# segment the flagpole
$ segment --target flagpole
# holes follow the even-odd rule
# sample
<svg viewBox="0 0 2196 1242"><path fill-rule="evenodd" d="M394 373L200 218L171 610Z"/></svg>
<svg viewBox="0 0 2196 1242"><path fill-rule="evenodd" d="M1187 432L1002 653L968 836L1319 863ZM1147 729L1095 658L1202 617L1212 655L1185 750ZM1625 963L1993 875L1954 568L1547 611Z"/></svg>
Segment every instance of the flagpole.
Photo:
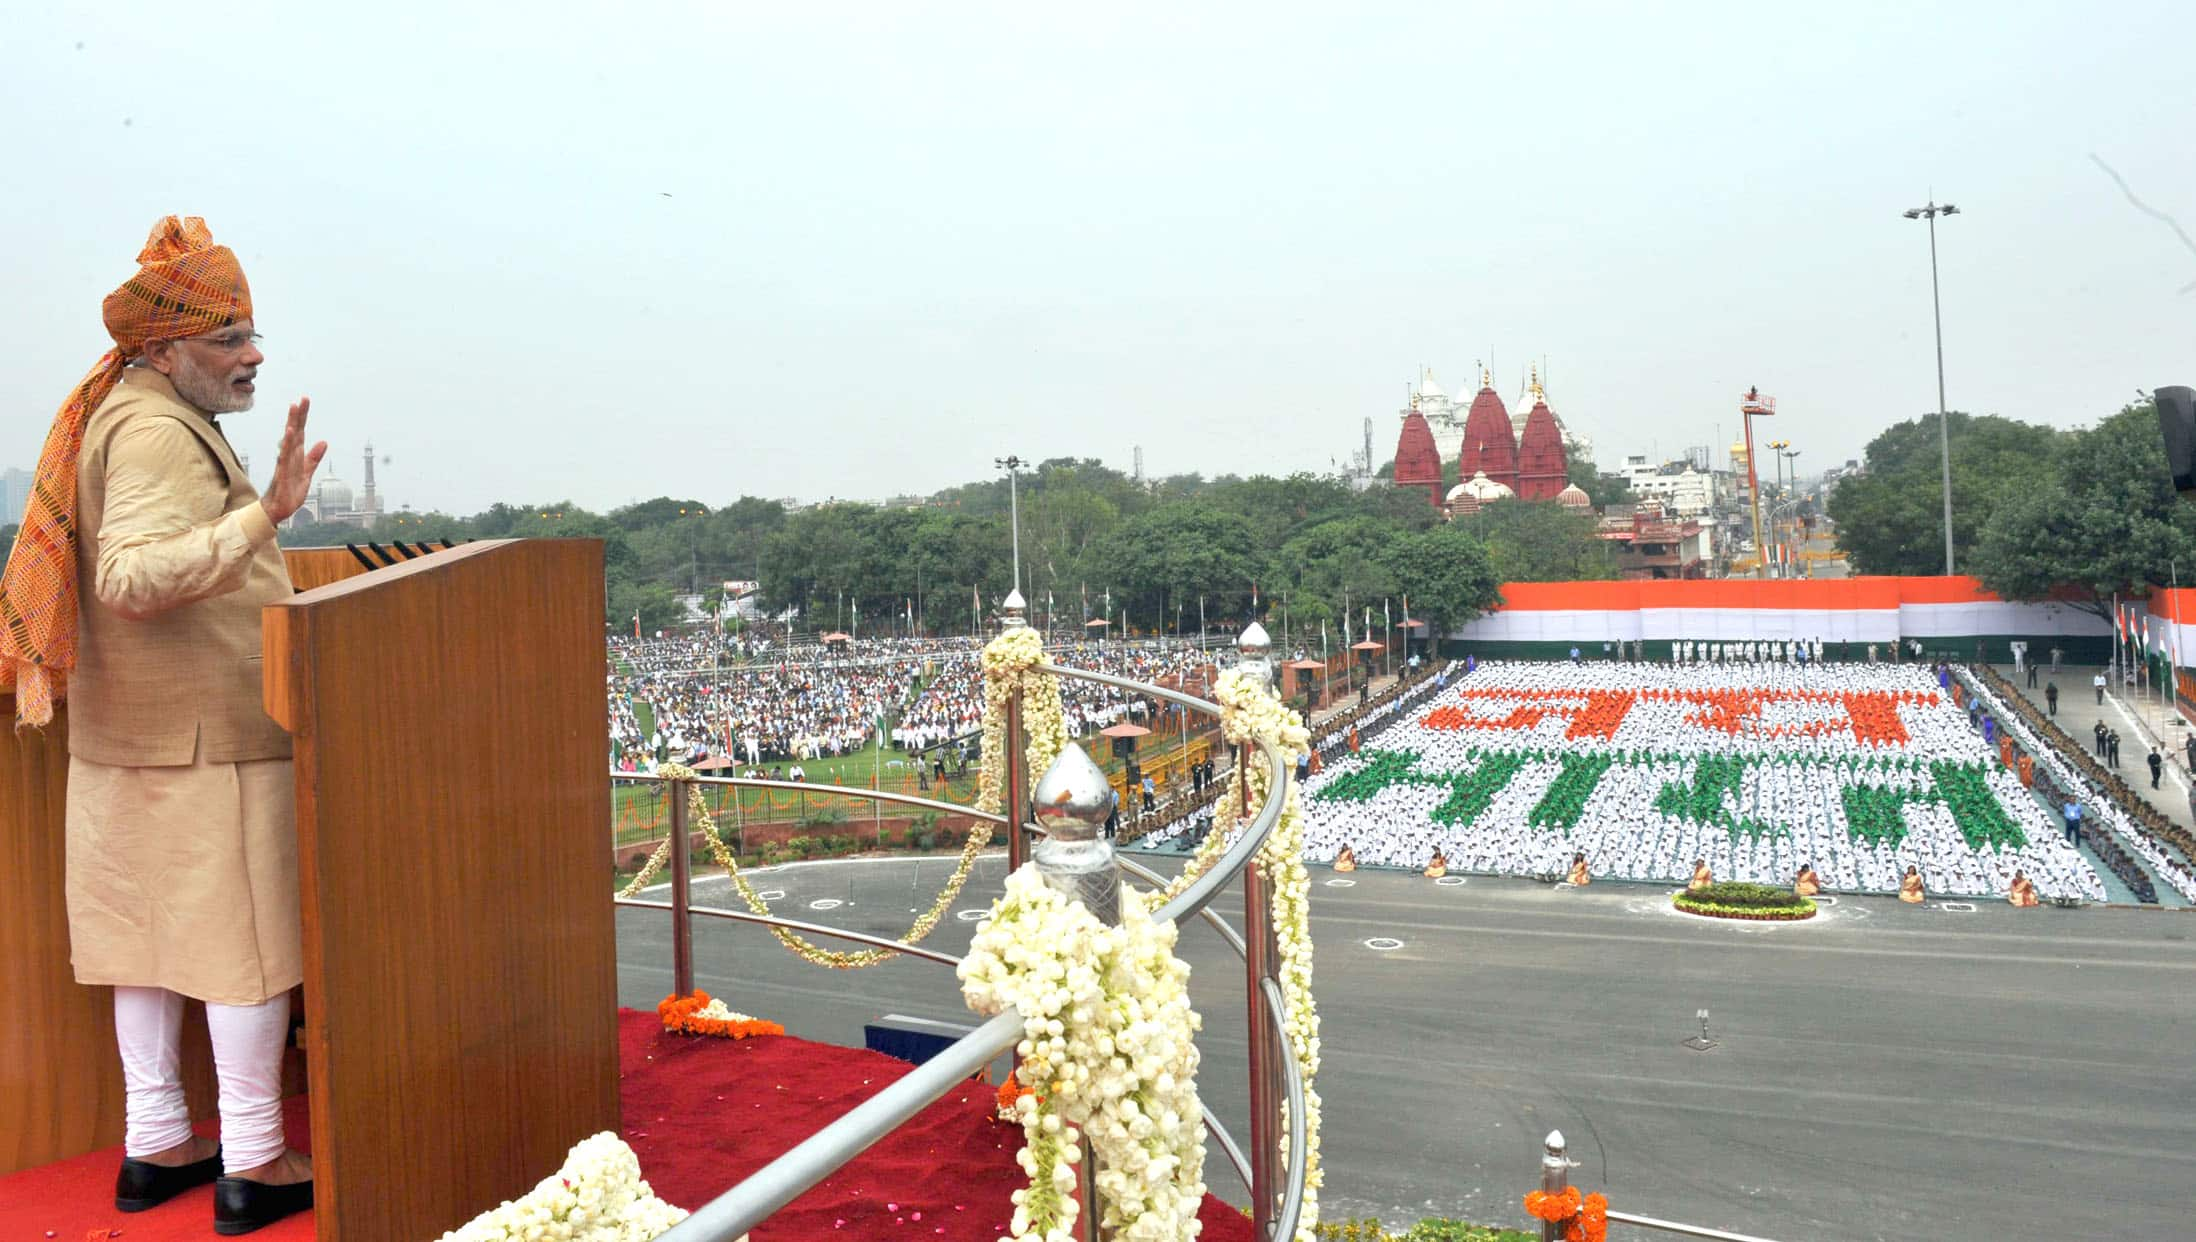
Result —
<svg viewBox="0 0 2196 1242"><path fill-rule="evenodd" d="M1384 626L1383 657L1383 675L1392 675L1392 650L1393 628L1392 611L1389 598L1384 597L1383 602Z"/></svg>
<svg viewBox="0 0 2196 1242"><path fill-rule="evenodd" d="M2177 569L2177 559L2169 560L2173 593L2171 597L2172 637L2171 651L2173 691L2172 704L2175 715L2179 716L2179 674L2182 666Z"/></svg>
<svg viewBox="0 0 2196 1242"><path fill-rule="evenodd" d="M2119 676L2121 639L2124 629L2125 619L2120 607L2116 590L2112 595L2111 604L2113 623L2110 680L2116 682Z"/></svg>

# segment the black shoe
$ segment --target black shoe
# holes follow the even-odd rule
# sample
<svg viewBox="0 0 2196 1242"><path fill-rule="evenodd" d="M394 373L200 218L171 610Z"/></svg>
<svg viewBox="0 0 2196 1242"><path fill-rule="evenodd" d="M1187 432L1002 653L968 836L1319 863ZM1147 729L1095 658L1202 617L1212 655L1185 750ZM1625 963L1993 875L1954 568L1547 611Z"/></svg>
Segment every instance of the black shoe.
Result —
<svg viewBox="0 0 2196 1242"><path fill-rule="evenodd" d="M226 1236L247 1234L290 1215L311 1208L313 1204L313 1184L312 1180L286 1185L273 1185L238 1178L222 1177L215 1182L215 1233Z"/></svg>
<svg viewBox="0 0 2196 1242"><path fill-rule="evenodd" d="M183 1166L163 1166L125 1157L118 1172L115 1196L115 1210L127 1213L141 1212L159 1205L188 1190L213 1181L219 1177L223 1165L218 1146L215 1155Z"/></svg>

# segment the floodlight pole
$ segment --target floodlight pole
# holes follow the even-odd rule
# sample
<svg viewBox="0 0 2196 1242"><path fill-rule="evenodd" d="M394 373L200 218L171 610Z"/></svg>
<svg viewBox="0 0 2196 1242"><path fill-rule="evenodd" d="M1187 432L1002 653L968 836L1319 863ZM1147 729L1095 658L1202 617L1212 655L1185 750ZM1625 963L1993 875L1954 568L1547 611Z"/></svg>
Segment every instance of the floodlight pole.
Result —
<svg viewBox="0 0 2196 1242"><path fill-rule="evenodd" d="M1011 455L1003 458L995 459L995 465L1009 473L1010 485L1010 531L1012 554L1013 587L1018 593L1020 584L1019 571L1018 475L1018 469L1030 463Z"/></svg>
<svg viewBox="0 0 2196 1242"><path fill-rule="evenodd" d="M1935 218L1940 215L1959 214L1957 206L1931 202L1923 207L1907 210L1904 214L1907 219L1921 218L1928 220L1930 243L1933 312L1940 410L1940 440L1945 556L1945 575L1950 576L1955 572L1947 406L1945 390L1937 252L1934 229Z"/></svg>

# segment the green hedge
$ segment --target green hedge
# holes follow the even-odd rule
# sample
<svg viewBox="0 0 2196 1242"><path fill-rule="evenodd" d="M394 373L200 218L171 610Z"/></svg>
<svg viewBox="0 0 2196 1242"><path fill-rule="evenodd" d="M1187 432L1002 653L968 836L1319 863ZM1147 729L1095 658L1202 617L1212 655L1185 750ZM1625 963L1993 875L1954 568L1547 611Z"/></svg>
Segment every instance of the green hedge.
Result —
<svg viewBox="0 0 2196 1242"><path fill-rule="evenodd" d="M1811 900L1788 893L1782 894L1789 899L1789 904L1728 904L1707 899L1705 893L1679 893L1673 897L1673 905L1683 912L1708 917L1756 921L1797 921L1815 917L1817 905ZM1751 885L1742 887L1761 888L1765 886Z"/></svg>
<svg viewBox="0 0 2196 1242"><path fill-rule="evenodd" d="M1813 908L1812 903L1789 889L1761 884L1732 881L1712 882L1698 891L1688 891L1684 896L1692 902L1738 908L1775 910L1784 909Z"/></svg>

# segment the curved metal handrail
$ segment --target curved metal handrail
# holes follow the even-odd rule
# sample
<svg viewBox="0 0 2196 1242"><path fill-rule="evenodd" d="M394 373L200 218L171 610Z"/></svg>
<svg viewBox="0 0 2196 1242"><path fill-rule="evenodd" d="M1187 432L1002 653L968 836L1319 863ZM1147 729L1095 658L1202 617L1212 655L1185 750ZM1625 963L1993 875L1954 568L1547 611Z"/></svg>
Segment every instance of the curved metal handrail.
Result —
<svg viewBox="0 0 2196 1242"><path fill-rule="evenodd" d="M1020 1042L1024 1020L1010 1007L734 1186L661 1236L664 1242L716 1242L739 1237L915 1115L947 1090ZM1180 922L1191 914L1204 914L1211 901L1245 869L1277 825L1286 800L1288 767L1279 749L1263 739L1255 740L1268 765L1268 795L1251 823L1197 880L1152 915ZM1306 1177L1303 1079L1294 1055L1277 1059L1290 1104L1291 1139L1282 1206L1274 1238L1292 1237L1301 1210ZM1211 717L1222 715L1219 706L1189 695L1093 671L1046 664L1045 671L1167 700ZM1270 977L1259 983L1281 1049L1287 1050L1285 997ZM882 791L771 782L799 789L830 789L863 797L881 796ZM1240 1171L1243 1161L1231 1141L1222 1145ZM742 778L695 778L730 784L755 784ZM1230 928L1230 943L1243 947Z"/></svg>
<svg viewBox="0 0 2196 1242"><path fill-rule="evenodd" d="M1198 912L1200 917L1213 927L1240 958L1247 959L1247 941L1230 925L1208 908ZM1117 856L1116 861L1122 870L1153 885L1156 889L1164 890L1167 880L1154 870L1127 858Z"/></svg>
<svg viewBox="0 0 2196 1242"><path fill-rule="evenodd" d="M709 785L847 796L867 800L914 806L962 815L998 824L1007 823L1005 815L980 811L970 806L877 789L755 778L729 778L698 775L688 780L693 785ZM611 779L647 783L664 783L670 779L658 773L626 773L613 769L610 773Z"/></svg>
<svg viewBox="0 0 2196 1242"><path fill-rule="evenodd" d="M1292 1239L1296 1233L1306 1189L1305 1149L1308 1137L1305 1088L1294 1056L1285 1055L1280 1059L1288 1071L1285 1076L1289 1107L1290 1167L1285 1177L1283 1202L1274 1222L1273 1239ZM1277 1045L1285 1051L1289 1048L1285 997L1275 979L1267 978L1260 982L1268 1000L1267 1011Z"/></svg>
<svg viewBox="0 0 2196 1242"><path fill-rule="evenodd" d="M688 906L687 913L788 929L800 933L838 938L950 966L957 966L962 959L957 956L906 942L773 915L767 916L726 908ZM671 903L618 898L613 904L618 906L674 912L675 908Z"/></svg>

